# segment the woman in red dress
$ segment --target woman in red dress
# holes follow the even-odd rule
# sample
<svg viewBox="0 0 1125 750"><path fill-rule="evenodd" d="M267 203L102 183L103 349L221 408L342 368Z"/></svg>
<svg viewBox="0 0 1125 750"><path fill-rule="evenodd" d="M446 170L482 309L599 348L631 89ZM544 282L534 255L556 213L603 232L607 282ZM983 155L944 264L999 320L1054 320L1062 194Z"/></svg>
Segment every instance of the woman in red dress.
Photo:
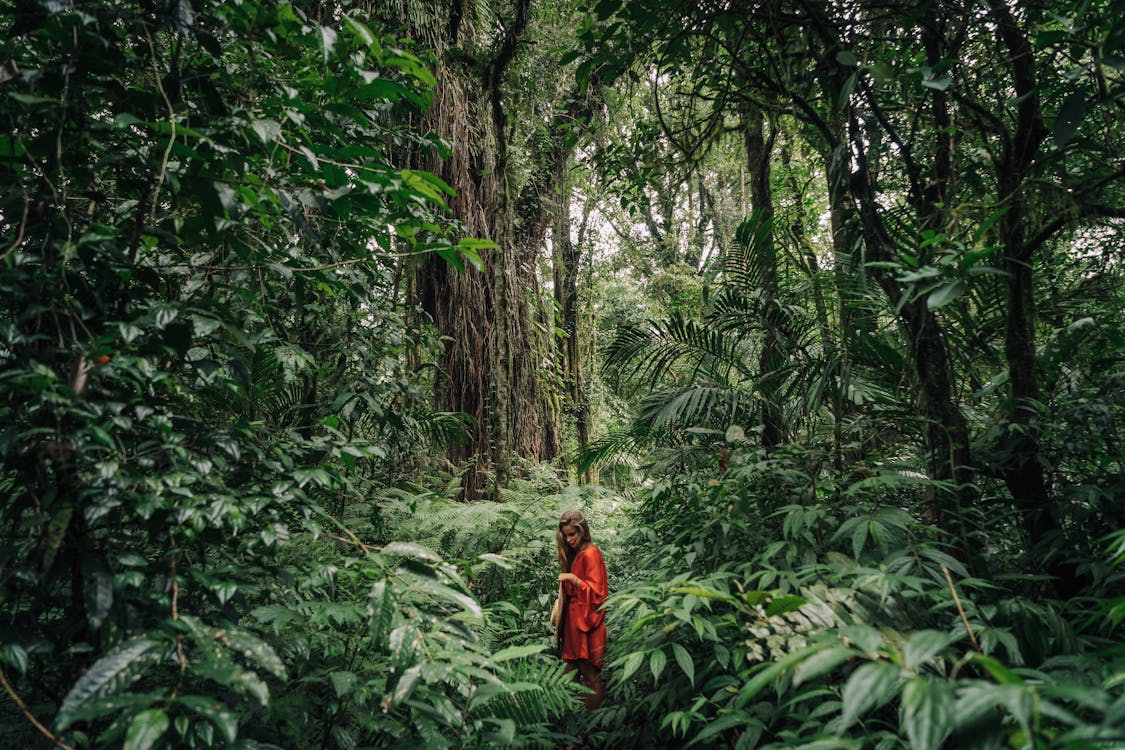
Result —
<svg viewBox="0 0 1125 750"><path fill-rule="evenodd" d="M577 671L579 681L593 692L583 697L587 710L595 710L604 699L604 687L600 677L606 641L605 613L601 608L608 594L607 574L601 551L592 543L588 522L580 512L570 509L561 515L557 531L557 547L560 570L559 579L562 586L564 601L558 635L561 657L567 664L568 671Z"/></svg>

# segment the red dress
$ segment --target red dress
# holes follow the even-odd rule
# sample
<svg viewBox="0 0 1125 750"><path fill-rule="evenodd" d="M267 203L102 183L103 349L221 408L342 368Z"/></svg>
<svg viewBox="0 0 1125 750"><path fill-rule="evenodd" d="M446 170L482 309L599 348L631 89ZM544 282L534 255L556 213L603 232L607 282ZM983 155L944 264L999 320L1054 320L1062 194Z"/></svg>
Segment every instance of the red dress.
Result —
<svg viewBox="0 0 1125 750"><path fill-rule="evenodd" d="M607 574L603 558L598 548L591 543L578 552L570 572L580 579L580 584L565 582L566 606L562 627L561 659L568 660L587 659L601 669L606 642L605 612L600 609L608 594Z"/></svg>

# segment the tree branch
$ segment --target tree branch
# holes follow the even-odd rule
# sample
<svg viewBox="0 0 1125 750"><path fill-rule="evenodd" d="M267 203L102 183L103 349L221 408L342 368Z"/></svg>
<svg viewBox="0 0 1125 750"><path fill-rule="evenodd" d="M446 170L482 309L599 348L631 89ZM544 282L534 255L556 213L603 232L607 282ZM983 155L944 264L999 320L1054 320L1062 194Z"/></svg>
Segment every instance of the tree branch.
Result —
<svg viewBox="0 0 1125 750"><path fill-rule="evenodd" d="M0 681L5 691L16 704L21 712L35 728L57 747L63 750L74 750L70 746L61 741L40 722L36 718L30 711L26 705L10 685L4 674L2 669L0 669Z"/></svg>
<svg viewBox="0 0 1125 750"><path fill-rule="evenodd" d="M1057 218L1042 228L1024 244L1022 258L1026 259L1031 257L1037 249L1047 242L1052 236L1067 226L1078 220L1086 218L1112 218L1125 219L1125 207L1090 204L1080 208L1077 212Z"/></svg>

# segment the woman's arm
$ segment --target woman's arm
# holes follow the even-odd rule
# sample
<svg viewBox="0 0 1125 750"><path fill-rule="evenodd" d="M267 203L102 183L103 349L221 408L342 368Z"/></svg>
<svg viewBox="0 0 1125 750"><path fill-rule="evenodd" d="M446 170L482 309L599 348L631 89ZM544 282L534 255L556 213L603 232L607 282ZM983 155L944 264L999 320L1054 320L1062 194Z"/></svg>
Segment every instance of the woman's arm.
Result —
<svg viewBox="0 0 1125 750"><path fill-rule="evenodd" d="M599 604L608 595L608 582L603 558L597 547L591 545L581 550L575 560L571 573L560 574L560 580L568 581L579 588L580 592L590 595L595 604Z"/></svg>

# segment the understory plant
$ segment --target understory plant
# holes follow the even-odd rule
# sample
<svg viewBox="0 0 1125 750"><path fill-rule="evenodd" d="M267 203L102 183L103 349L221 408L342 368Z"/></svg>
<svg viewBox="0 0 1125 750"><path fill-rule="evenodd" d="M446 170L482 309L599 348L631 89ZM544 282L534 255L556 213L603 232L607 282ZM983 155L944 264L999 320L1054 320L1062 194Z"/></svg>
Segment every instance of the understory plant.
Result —
<svg viewBox="0 0 1125 750"><path fill-rule="evenodd" d="M747 453L721 479L707 468L671 476L644 494L635 512L639 525L629 540L639 575L609 600L611 701L594 718L607 745L630 747L845 748L1106 748L1125 739L1125 654L1120 645L1121 607L1105 586L1121 577L1120 533L1101 538L1090 564L1105 573L1084 599L1057 600L1017 569L974 578L938 529L917 520L928 479L890 468L869 476L821 477L815 494L799 450L769 459ZM989 540L1003 533L1003 517L988 524L975 518L977 539ZM998 564L1014 561L1002 542L980 552Z"/></svg>
<svg viewBox="0 0 1125 750"><path fill-rule="evenodd" d="M156 3L26 3L0 8L0 120L0 528L0 745L83 748L328 747L550 743L549 720L570 704L569 682L536 646L504 651L485 638L488 619L461 572L424 548L358 536L341 518L395 478L430 431L455 433L456 416L429 414L405 360L420 331L396 306L403 255L436 253L463 268L480 247L446 216L449 187L432 175L403 167L406 149L445 147L406 123L428 105L435 79L421 59L389 37L361 3L320 11L284 3Z"/></svg>

